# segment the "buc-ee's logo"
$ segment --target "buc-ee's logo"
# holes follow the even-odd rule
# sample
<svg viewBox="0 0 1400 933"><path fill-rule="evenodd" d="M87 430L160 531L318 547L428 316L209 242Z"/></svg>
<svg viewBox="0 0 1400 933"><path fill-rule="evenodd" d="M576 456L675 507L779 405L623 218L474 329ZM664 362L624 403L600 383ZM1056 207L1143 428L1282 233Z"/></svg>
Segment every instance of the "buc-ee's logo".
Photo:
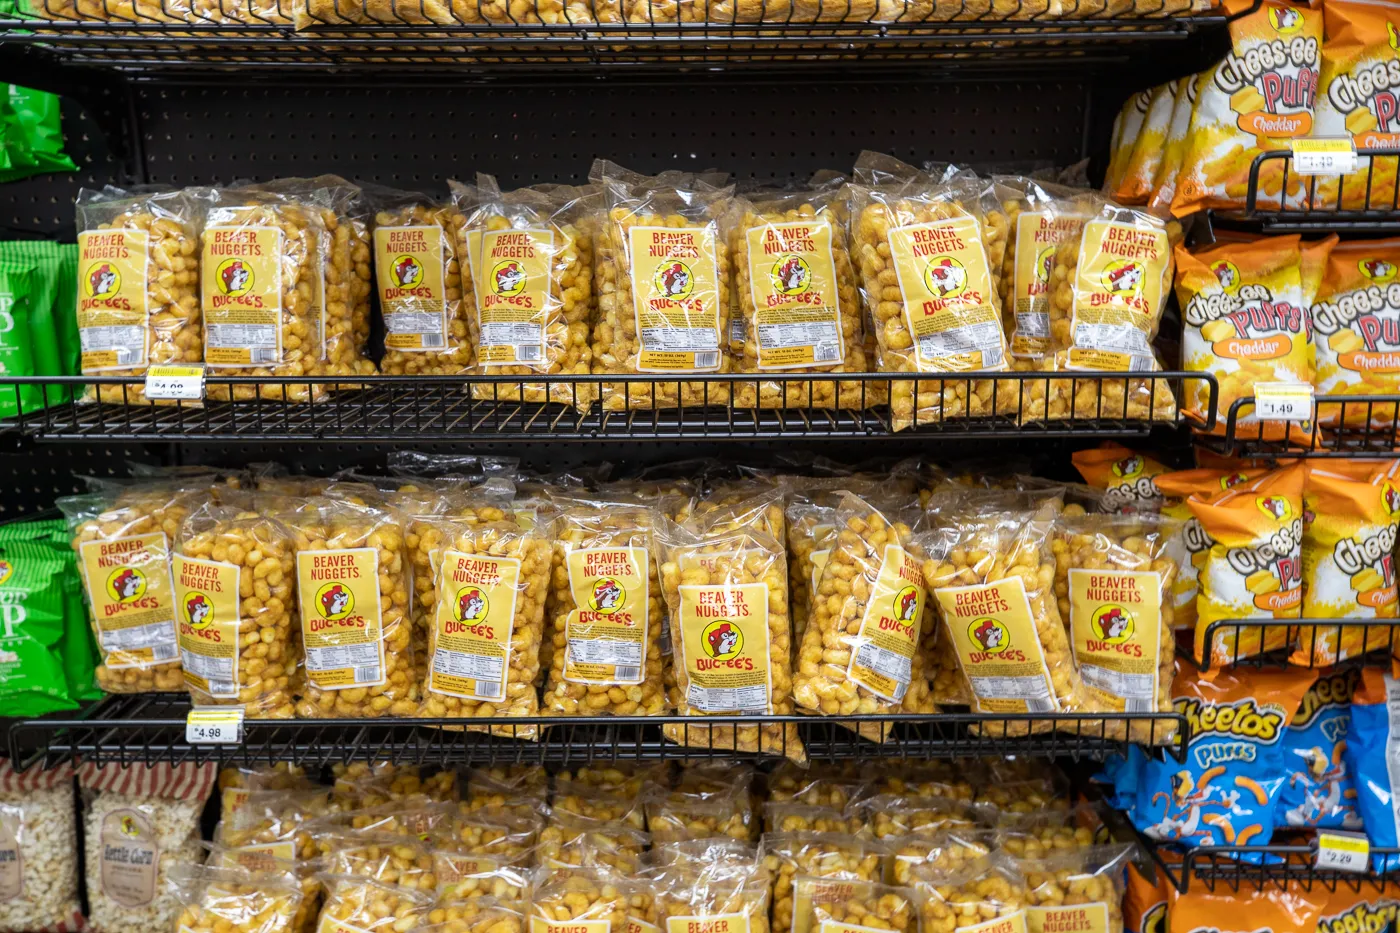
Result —
<svg viewBox="0 0 1400 933"><path fill-rule="evenodd" d="M222 293L228 296L237 298L246 295L253 287L255 277L252 268L242 258L232 258L224 260L217 268L216 273L217 286Z"/></svg>
<svg viewBox="0 0 1400 933"><path fill-rule="evenodd" d="M1400 51L1400 32L1394 24L1388 21L1386 25L1387 27L1387 33L1388 43L1392 50Z"/></svg>
<svg viewBox="0 0 1400 933"><path fill-rule="evenodd" d="M1240 275L1238 267L1232 262L1228 260L1220 260L1213 265L1211 269L1221 287L1228 292L1235 292L1240 284Z"/></svg>
<svg viewBox="0 0 1400 933"><path fill-rule="evenodd" d="M777 260L769 271L773 289L780 295L791 296L803 294L811 287L811 268L804 259L795 255L788 255Z"/></svg>
<svg viewBox="0 0 1400 933"><path fill-rule="evenodd" d="M1142 473L1145 465L1142 457L1134 455L1114 462L1110 470L1116 478L1130 480L1135 478Z"/></svg>
<svg viewBox="0 0 1400 933"><path fill-rule="evenodd" d="M1050 279L1054 261L1055 251L1055 246L1047 246L1038 253L1036 258L1034 272L1037 281L1041 283L1047 283Z"/></svg>
<svg viewBox="0 0 1400 933"><path fill-rule="evenodd" d="M912 585L906 585L894 596L893 601L894 618L903 625L911 625L915 622L919 606L919 589Z"/></svg>
<svg viewBox="0 0 1400 933"><path fill-rule="evenodd" d="M495 294L502 297L514 297L523 292L527 279L526 273L517 260L502 260L492 270L492 289Z"/></svg>
<svg viewBox="0 0 1400 933"><path fill-rule="evenodd" d="M694 278L690 267L683 262L673 261L659 267L654 274L652 284L656 292L662 297L672 299L686 299L694 289Z"/></svg>
<svg viewBox="0 0 1400 933"><path fill-rule="evenodd" d="M395 259L390 268L391 277L396 287L406 289L414 288L421 284L424 270L416 258L410 255L401 255Z"/></svg>
<svg viewBox="0 0 1400 933"><path fill-rule="evenodd" d="M323 618L334 621L345 618L354 610L355 604L354 593L341 582L335 581L324 584L319 588L315 596L316 604Z"/></svg>
<svg viewBox="0 0 1400 933"><path fill-rule="evenodd" d="M706 654L715 660L726 661L735 657L742 651L744 643L743 633L729 620L719 619L706 626L702 633L702 647Z"/></svg>
<svg viewBox="0 0 1400 933"><path fill-rule="evenodd" d="M592 610L604 615L611 615L624 607L626 600L626 591L617 581L611 578L604 578L595 582L588 599L589 605Z"/></svg>
<svg viewBox="0 0 1400 933"><path fill-rule="evenodd" d="M943 299L957 298L965 291L968 281L965 266L957 259L950 256L937 256L930 259L925 266L923 276L925 286L929 293Z"/></svg>
<svg viewBox="0 0 1400 933"><path fill-rule="evenodd" d="M195 629L204 629L215 621L215 617L213 602L205 594L196 591L188 594L182 606L182 610L186 622Z"/></svg>
<svg viewBox="0 0 1400 933"><path fill-rule="evenodd" d="M968 631L969 638L984 651L991 654L998 654L1006 650L1010 643L1009 634L1005 626L996 619L989 617L975 619L969 624Z"/></svg>
<svg viewBox="0 0 1400 933"><path fill-rule="evenodd" d="M1395 278L1397 271L1396 265L1384 259L1363 259L1358 261L1358 270L1363 277L1373 282L1385 282Z"/></svg>
<svg viewBox="0 0 1400 933"><path fill-rule="evenodd" d="M1388 516L1393 516L1400 511L1400 491L1397 491L1393 484L1387 482L1383 484L1381 492L1381 500Z"/></svg>
<svg viewBox="0 0 1400 933"><path fill-rule="evenodd" d="M89 267L84 279L84 289L86 297L91 299L106 300L116 296L120 291L122 282L120 271L110 263L104 262L98 262Z"/></svg>
<svg viewBox="0 0 1400 933"><path fill-rule="evenodd" d="M118 567L111 572L106 580L105 589L108 597L119 603L126 603L134 601L144 595L147 585L146 577L140 569L128 567Z"/></svg>
<svg viewBox="0 0 1400 933"><path fill-rule="evenodd" d="M1269 13L1269 20L1274 29L1282 35L1287 35L1297 31L1302 28L1303 18L1298 10L1290 8L1270 8Z"/></svg>
<svg viewBox="0 0 1400 933"><path fill-rule="evenodd" d="M135 839L140 837L141 833L141 827L133 816L129 815L124 815L119 819L118 827L120 834L126 837Z"/></svg>
<svg viewBox="0 0 1400 933"><path fill-rule="evenodd" d="M454 615L457 621L470 625L478 623L485 619L489 611L490 605L488 596L483 590L475 586L469 586L458 590L454 604Z"/></svg>
<svg viewBox="0 0 1400 933"><path fill-rule="evenodd" d="M1290 519L1292 515L1291 505L1285 497L1277 496L1264 496L1256 498L1256 506L1266 515L1279 522L1284 522Z"/></svg>
<svg viewBox="0 0 1400 933"><path fill-rule="evenodd" d="M1093 614L1090 621L1091 627L1096 639L1111 644L1122 644L1132 637L1135 629L1134 617L1127 609L1118 605L1108 605L1098 608Z"/></svg>
<svg viewBox="0 0 1400 933"><path fill-rule="evenodd" d="M1101 284L1109 293L1114 295L1137 294L1141 289L1145 273L1144 265L1136 260L1116 260L1108 264L1101 276Z"/></svg>
<svg viewBox="0 0 1400 933"><path fill-rule="evenodd" d="M12 574L15 566L10 562L6 560L0 560L0 585L7 581Z"/></svg>

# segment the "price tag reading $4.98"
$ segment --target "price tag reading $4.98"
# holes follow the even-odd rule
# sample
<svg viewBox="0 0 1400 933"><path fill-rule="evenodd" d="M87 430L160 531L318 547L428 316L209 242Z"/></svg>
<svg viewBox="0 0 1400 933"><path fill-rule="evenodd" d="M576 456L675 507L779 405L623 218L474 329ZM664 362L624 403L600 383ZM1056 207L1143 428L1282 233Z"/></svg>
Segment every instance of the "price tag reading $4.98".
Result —
<svg viewBox="0 0 1400 933"><path fill-rule="evenodd" d="M169 364L151 365L147 371L144 390L147 398L151 400L201 400L204 395L205 367L203 363L177 365Z"/></svg>
<svg viewBox="0 0 1400 933"><path fill-rule="evenodd" d="M242 742L245 710L242 706L234 707L228 707L192 709L188 714L186 728L186 741L191 744L237 744Z"/></svg>
<svg viewBox="0 0 1400 933"><path fill-rule="evenodd" d="M1317 848L1315 862L1315 868L1366 873L1369 867L1369 842L1366 836L1359 834L1336 832L1319 832L1317 839Z"/></svg>

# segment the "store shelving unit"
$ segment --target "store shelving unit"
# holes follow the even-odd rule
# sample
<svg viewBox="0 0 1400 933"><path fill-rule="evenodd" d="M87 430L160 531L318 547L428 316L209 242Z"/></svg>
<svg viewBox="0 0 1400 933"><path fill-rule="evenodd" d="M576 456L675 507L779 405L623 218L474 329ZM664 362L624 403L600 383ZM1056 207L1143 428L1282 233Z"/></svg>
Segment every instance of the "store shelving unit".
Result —
<svg viewBox="0 0 1400 933"><path fill-rule="evenodd" d="M1206 625L1203 642L1208 645L1222 643L1232 645L1232 654L1224 666L1269 667L1286 666L1320 668L1329 666L1339 644L1345 636L1349 663L1388 664L1392 655L1400 655L1400 619L1301 619L1278 622L1257 620L1217 620ZM1287 646L1279 650L1250 655L1246 650L1251 645L1276 641ZM1220 665L1208 653L1202 665L1204 671Z"/></svg>
<svg viewBox="0 0 1400 933"><path fill-rule="evenodd" d="M1322 889L1329 891L1341 889L1359 890L1363 884L1393 882L1400 867L1400 848L1372 847L1371 870L1355 872L1315 868L1316 847L1306 842L1275 844L1263 846L1201 846L1190 850L1140 837L1160 871L1165 873L1171 884L1184 893L1191 884L1199 884L1208 890L1253 891L1282 890L1286 887L1305 890Z"/></svg>
<svg viewBox="0 0 1400 933"><path fill-rule="evenodd" d="M1293 170L1291 151L1283 150L1261 153L1251 164L1243 219L1259 222L1265 230L1272 232L1352 232L1366 234L1381 234L1400 230L1400 191L1395 182L1397 169L1400 165L1400 149L1387 148L1366 150L1366 165L1343 184L1339 175L1300 176ZM1261 174L1275 173L1279 184L1269 183L1273 198L1261 194ZM1287 198L1278 197L1279 191L1289 191Z"/></svg>
<svg viewBox="0 0 1400 933"><path fill-rule="evenodd" d="M1243 422L1254 410L1253 399L1236 399L1221 416L1224 428L1223 439L1214 444L1223 450L1244 457L1400 457L1400 395L1359 395L1318 395L1314 401L1313 419L1308 422Z"/></svg>

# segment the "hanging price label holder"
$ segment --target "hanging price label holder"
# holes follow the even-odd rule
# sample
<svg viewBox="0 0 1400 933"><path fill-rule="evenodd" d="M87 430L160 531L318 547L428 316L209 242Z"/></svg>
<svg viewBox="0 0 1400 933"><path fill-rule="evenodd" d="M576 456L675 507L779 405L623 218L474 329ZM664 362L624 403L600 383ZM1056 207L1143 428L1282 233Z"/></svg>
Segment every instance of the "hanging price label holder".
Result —
<svg viewBox="0 0 1400 933"><path fill-rule="evenodd" d="M1301 176L1324 175L1344 175L1356 172L1358 161L1354 140L1350 137L1307 137L1292 139L1292 162L1289 172Z"/></svg>
<svg viewBox="0 0 1400 933"><path fill-rule="evenodd" d="M148 367L145 383L145 395L150 400L202 400L204 396L205 364L159 364Z"/></svg>
<svg viewBox="0 0 1400 933"><path fill-rule="evenodd" d="M245 713L245 708L238 706L194 709L189 712L186 725L186 741L191 744L238 744L242 742Z"/></svg>
<svg viewBox="0 0 1400 933"><path fill-rule="evenodd" d="M1318 833L1315 860L1315 868L1357 872L1367 872L1369 867L1369 842L1367 836L1360 834L1328 831Z"/></svg>
<svg viewBox="0 0 1400 933"><path fill-rule="evenodd" d="M1314 391L1310 384L1277 382L1273 383L1255 383L1255 414L1260 420L1306 422L1312 419Z"/></svg>

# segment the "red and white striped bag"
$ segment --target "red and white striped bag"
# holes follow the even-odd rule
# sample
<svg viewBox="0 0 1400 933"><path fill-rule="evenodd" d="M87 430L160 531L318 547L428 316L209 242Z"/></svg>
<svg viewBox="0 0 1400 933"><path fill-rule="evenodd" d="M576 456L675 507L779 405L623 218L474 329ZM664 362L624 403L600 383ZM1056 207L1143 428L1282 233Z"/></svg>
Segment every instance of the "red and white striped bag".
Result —
<svg viewBox="0 0 1400 933"><path fill-rule="evenodd" d="M85 927L79 896L74 771L70 763L51 769L31 768L20 773L9 760L0 759L0 933L76 933Z"/></svg>

